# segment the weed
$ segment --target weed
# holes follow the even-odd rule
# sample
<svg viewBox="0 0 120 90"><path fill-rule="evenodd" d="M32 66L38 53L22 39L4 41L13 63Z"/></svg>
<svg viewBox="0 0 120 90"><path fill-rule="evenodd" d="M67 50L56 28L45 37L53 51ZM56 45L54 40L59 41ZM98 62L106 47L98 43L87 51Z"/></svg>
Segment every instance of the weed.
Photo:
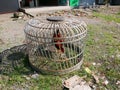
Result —
<svg viewBox="0 0 120 90"><path fill-rule="evenodd" d="M116 15L109 15L101 13L93 12L93 16L102 18L103 19L107 21L113 21L119 23L120 23L120 16Z"/></svg>

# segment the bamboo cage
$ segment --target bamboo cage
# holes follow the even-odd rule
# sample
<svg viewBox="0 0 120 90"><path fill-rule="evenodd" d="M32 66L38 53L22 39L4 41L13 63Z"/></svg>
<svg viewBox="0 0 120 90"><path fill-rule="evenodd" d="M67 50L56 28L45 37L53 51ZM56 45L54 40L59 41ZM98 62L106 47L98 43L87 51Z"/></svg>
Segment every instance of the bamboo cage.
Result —
<svg viewBox="0 0 120 90"><path fill-rule="evenodd" d="M51 74L58 75L65 74L69 72L71 72L75 70L80 69L80 67L83 61L83 54L85 37L87 33L87 30L85 22L74 19L65 18L58 16L53 16L55 17L51 17L39 19L33 19L29 20L25 26L24 32L25 32L27 46L27 50L29 58L30 65L37 71L46 74Z"/></svg>

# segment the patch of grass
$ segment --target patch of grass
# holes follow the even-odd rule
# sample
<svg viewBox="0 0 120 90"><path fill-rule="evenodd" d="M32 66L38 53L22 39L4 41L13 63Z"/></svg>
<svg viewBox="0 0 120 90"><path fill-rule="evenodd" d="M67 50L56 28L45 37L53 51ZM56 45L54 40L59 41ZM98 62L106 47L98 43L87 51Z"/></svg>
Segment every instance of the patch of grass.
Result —
<svg viewBox="0 0 120 90"><path fill-rule="evenodd" d="M110 15L101 13L93 12L93 16L102 18L103 19L107 21L113 21L119 23L120 23L120 17L118 12L118 15L112 15L108 14Z"/></svg>
<svg viewBox="0 0 120 90"><path fill-rule="evenodd" d="M120 12L119 12L115 15L120 15Z"/></svg>
<svg viewBox="0 0 120 90"><path fill-rule="evenodd" d="M62 81L61 81L60 77L56 76L49 76L51 75L47 76L43 76L41 75L39 79L40 79L39 84L38 85L39 89L50 90L53 88L55 90L58 88L58 89L62 88L60 86Z"/></svg>
<svg viewBox="0 0 120 90"><path fill-rule="evenodd" d="M93 63L91 62L101 63L101 66L99 66L95 68L94 67L89 65L90 66L89 68L94 71L98 71L100 73L104 73L106 77L109 81L109 84L105 87L101 85L103 84L98 84L99 88L102 87L103 89L107 88L109 90L118 90L118 88L116 84L115 84L118 79L119 81L120 75L119 76L120 68L119 70L120 66L119 64L120 62L116 56L119 51L120 54L120 50L118 46L120 45L119 40L120 39L119 36L119 30L114 26L110 26L105 24L102 24L98 25L88 25L88 37L86 43L87 44L85 50L85 59L84 63L90 62ZM91 42L93 43L88 43Z"/></svg>
<svg viewBox="0 0 120 90"><path fill-rule="evenodd" d="M21 70L26 71L23 67L21 68L18 67L16 72L14 72L2 79L0 82L1 85L5 85L4 87L5 89L8 88L15 86L16 83L17 87L24 88L29 87L29 89L24 89L27 90L62 90L62 80L63 80L70 77L74 75L77 75L84 78L87 82L91 82L97 85L97 90L119 90L119 88L116 84L116 81L119 80L120 76L119 71L120 73L120 61L119 57L116 56L119 55L120 55L120 41L119 43L120 38L119 34L120 32L117 27L116 28L113 24L112 26L106 23L102 23L100 24L94 25L92 24L88 25L88 33L86 41L86 45L84 53L84 60L80 70L76 71L73 72L62 76L44 75L39 74L39 77L35 79L31 78L29 79L31 80L27 80L22 76L27 75L25 76L30 77L31 74L26 75L21 73L23 71ZM102 83L101 77L99 77L100 79L100 83L97 84L93 82L93 77L85 71L85 67L87 67L93 72L98 73L95 75L100 74L104 74L104 75L109 82L109 84L105 86ZM109 16L107 16L97 13L96 12L96 16L99 17L103 18L106 20L111 21L115 19L116 21L116 18ZM96 64L100 63L100 67L99 65L95 65L95 66L91 63L95 62ZM17 72L18 71L20 72Z"/></svg>

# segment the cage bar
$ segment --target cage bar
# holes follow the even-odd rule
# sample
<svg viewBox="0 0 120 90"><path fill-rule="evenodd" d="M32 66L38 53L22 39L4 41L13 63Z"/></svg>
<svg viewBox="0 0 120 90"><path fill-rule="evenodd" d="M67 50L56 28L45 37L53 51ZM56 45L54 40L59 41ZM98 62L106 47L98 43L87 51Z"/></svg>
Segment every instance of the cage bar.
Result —
<svg viewBox="0 0 120 90"><path fill-rule="evenodd" d="M29 55L29 61L32 67L37 71L47 74L52 74L56 75L65 74L69 72L71 72L75 70L80 69L80 67L83 61L84 40L85 36L86 38L87 31L87 27L85 23L85 22L74 19L70 19L61 17L56 16L58 17L51 17L39 19L31 19L31 20L27 22L24 30L26 38L27 46L27 51Z"/></svg>

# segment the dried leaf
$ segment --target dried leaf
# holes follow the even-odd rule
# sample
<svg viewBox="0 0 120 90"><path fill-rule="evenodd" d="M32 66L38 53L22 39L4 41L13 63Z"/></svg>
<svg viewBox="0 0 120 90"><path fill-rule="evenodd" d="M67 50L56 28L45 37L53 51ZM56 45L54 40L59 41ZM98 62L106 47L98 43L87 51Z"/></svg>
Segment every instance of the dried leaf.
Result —
<svg viewBox="0 0 120 90"><path fill-rule="evenodd" d="M87 73L92 74L91 70L87 67L86 66L85 70Z"/></svg>

